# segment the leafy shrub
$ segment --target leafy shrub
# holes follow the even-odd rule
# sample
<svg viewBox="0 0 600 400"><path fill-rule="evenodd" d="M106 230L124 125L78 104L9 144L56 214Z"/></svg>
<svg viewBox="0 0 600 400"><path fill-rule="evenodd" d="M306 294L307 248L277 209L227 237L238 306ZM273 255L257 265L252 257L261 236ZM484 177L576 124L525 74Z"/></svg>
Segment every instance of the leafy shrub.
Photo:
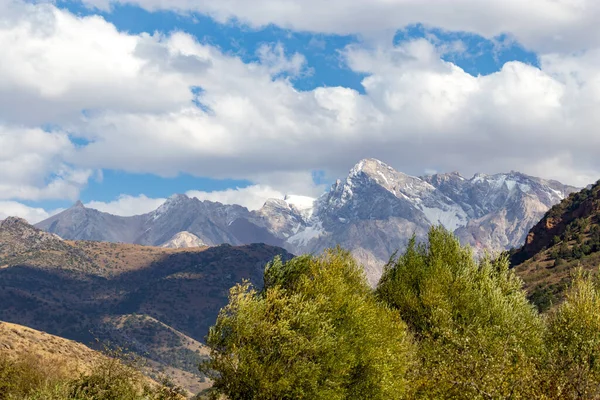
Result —
<svg viewBox="0 0 600 400"><path fill-rule="evenodd" d="M0 400L158 400L181 400L185 398L183 391L167 379L158 385L153 383L142 375L136 368L137 366L129 360L112 357L99 357L94 363L90 371L74 379L72 377L73 371L65 366L67 364L58 359L45 359L34 355L10 356L5 352L0 352ZM115 356L118 352L112 352L111 356Z"/></svg>

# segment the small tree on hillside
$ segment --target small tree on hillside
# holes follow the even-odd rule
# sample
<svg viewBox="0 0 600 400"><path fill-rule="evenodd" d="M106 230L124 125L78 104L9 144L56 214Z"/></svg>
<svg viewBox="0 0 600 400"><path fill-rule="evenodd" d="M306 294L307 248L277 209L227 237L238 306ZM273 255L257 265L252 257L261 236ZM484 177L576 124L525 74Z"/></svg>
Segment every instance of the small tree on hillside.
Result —
<svg viewBox="0 0 600 400"><path fill-rule="evenodd" d="M405 325L396 313L378 304L359 267L348 253L338 249L330 251L321 257L301 256L286 263L276 260L267 266L265 273L265 288L258 292L247 283L234 287L230 293L229 304L221 311L215 326L210 329L207 342L211 349L211 361L201 367L205 371L212 371L215 392L232 400L245 399L400 399L406 393L406 373L412 366L412 344Z"/></svg>

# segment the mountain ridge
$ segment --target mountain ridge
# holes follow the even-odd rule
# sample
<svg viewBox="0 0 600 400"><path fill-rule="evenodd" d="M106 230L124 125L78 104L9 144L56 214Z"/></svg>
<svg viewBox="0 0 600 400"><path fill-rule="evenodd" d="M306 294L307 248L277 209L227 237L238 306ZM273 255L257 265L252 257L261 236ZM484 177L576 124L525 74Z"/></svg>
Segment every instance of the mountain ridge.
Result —
<svg viewBox="0 0 600 400"><path fill-rule="evenodd" d="M393 252L404 247L413 234L423 238L430 226L441 224L458 235L462 243L472 245L477 253L503 251L521 244L530 229L548 209L578 188L516 172L490 175L479 173L468 179L456 172L415 177L395 170L390 166L377 159L362 159L352 168L345 179L338 179L329 190L317 199L295 196L267 200L261 209L253 211L241 206L202 201L179 194L172 196L155 211L134 217L118 217L107 214L98 214L78 205L36 225L67 239L103 240L161 246L179 232L188 231L209 246L225 243L237 245L259 242L282 247L295 254L318 252L338 244L350 250L365 267L369 281L374 285L381 274L382 267Z"/></svg>

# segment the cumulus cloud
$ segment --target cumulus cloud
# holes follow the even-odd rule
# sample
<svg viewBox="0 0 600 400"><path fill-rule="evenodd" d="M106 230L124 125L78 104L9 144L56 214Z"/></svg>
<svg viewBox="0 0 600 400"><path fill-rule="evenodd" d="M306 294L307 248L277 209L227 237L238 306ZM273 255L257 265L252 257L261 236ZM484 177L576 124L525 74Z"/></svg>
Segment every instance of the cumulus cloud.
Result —
<svg viewBox="0 0 600 400"><path fill-rule="evenodd" d="M364 74L364 94L345 87L320 87L310 91L297 91L285 76L306 72L306 60L300 55L289 54L279 45L268 45L259 51L262 62L248 63L183 33L134 35L117 31L114 26L98 17L78 17L53 5L0 0L0 46L6 51L0 70L0 137L0 159L8 169L0 170L0 193L7 198L73 197L96 169L113 169L173 176L183 172L197 176L249 179L257 184L251 188L197 196L225 202L238 201L255 209L265 198L289 193L313 196L323 188L312 184L310 171L318 170L333 178L342 176L356 161L367 156L380 158L406 173L419 174L426 168L441 171L458 170L465 174L516 170L583 186L600 176L598 121L600 102L600 74L595 66L600 57L598 48L570 54L558 51L540 54L541 69L515 61L506 64L495 74L473 77L440 55L461 49L459 43L448 47L422 39L397 44L361 43L348 46L340 54L350 70ZM581 12L562 2L540 13L568 20ZM118 199L113 212L131 213L144 208L140 198ZM510 1L503 12L492 1L485 12L515 13L517 3ZM240 13L250 7L234 1L192 3L236 5ZM59 124L62 129L48 132L39 128L43 124ZM459 4L475 6L469 17L484 9L465 0ZM469 25L455 16L457 30ZM554 24L568 38L570 28ZM370 2L380 8L395 2ZM68 138L84 139L75 146ZM512 31L517 27L509 24L502 29ZM292 0L280 8L294 7ZM531 7L518 2L521 10ZM438 26L453 28L449 22ZM345 10L338 18L347 18Z"/></svg>
<svg viewBox="0 0 600 400"><path fill-rule="evenodd" d="M46 219L62 211L62 209L59 209L48 212L41 208L30 207L18 202L12 201L0 201L0 221L8 217L19 217L28 221L29 223L34 224Z"/></svg>
<svg viewBox="0 0 600 400"><path fill-rule="evenodd" d="M270 73L275 76L282 74L287 74L292 77L298 77L303 73L306 62L305 58L302 54L296 53L289 57L285 54L285 49L281 43L273 44L268 44L264 43L256 51L262 65L267 67Z"/></svg>
<svg viewBox="0 0 600 400"><path fill-rule="evenodd" d="M109 202L92 201L84 205L87 207L115 215L124 216L129 216L145 214L154 210L164 203L166 199L162 198L149 198L144 195L134 196L122 194L116 200Z"/></svg>
<svg viewBox="0 0 600 400"><path fill-rule="evenodd" d="M92 173L89 169L76 168L64 162L74 150L74 146L64 132L48 132L38 128L26 128L2 125L0 119L0 199L6 199L17 198L27 200L74 198L78 196L80 190L87 182Z"/></svg>
<svg viewBox="0 0 600 400"><path fill-rule="evenodd" d="M254 0L146 0L83 0L85 4L107 10L114 4L134 4L149 10L171 10L184 13L191 11L204 13L224 23L233 19L257 27L274 24L288 29L336 34L361 34L368 37L379 36L383 32L390 34L407 25L419 23L447 30L472 32L489 38L508 33L528 47L544 52L552 50L574 51L600 45L600 33L597 28L597 22L600 17L600 4L594 0L461 0L428 2L420 0L331 0L324 6L322 0Z"/></svg>

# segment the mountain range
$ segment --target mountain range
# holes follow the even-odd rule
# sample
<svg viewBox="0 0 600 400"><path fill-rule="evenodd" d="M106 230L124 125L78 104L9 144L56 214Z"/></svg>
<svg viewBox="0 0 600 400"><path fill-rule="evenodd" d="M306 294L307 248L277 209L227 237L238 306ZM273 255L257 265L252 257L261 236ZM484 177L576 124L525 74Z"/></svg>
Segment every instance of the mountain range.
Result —
<svg viewBox="0 0 600 400"><path fill-rule="evenodd" d="M379 160L365 159L356 164L345 179L337 180L326 193L316 199L299 196L287 196L283 199L268 199L261 209L253 211L241 206L201 200L180 194L173 195L157 209L149 213L130 217L116 216L85 207L80 201L65 211L39 223L37 227L66 239L117 242L156 246L177 247L203 244L211 246L227 243L233 245L260 243L282 247L294 254L317 252L336 245L349 249L364 266L370 283L374 285L381 275L382 267L396 250L402 249L413 234L419 238L423 237L431 225L441 224L456 234L463 243L472 245L476 253L500 251L519 246L523 243L530 228L536 224L551 207L579 189L556 181L533 177L517 172L490 175L478 174L468 179L456 172L415 177L399 172Z"/></svg>

